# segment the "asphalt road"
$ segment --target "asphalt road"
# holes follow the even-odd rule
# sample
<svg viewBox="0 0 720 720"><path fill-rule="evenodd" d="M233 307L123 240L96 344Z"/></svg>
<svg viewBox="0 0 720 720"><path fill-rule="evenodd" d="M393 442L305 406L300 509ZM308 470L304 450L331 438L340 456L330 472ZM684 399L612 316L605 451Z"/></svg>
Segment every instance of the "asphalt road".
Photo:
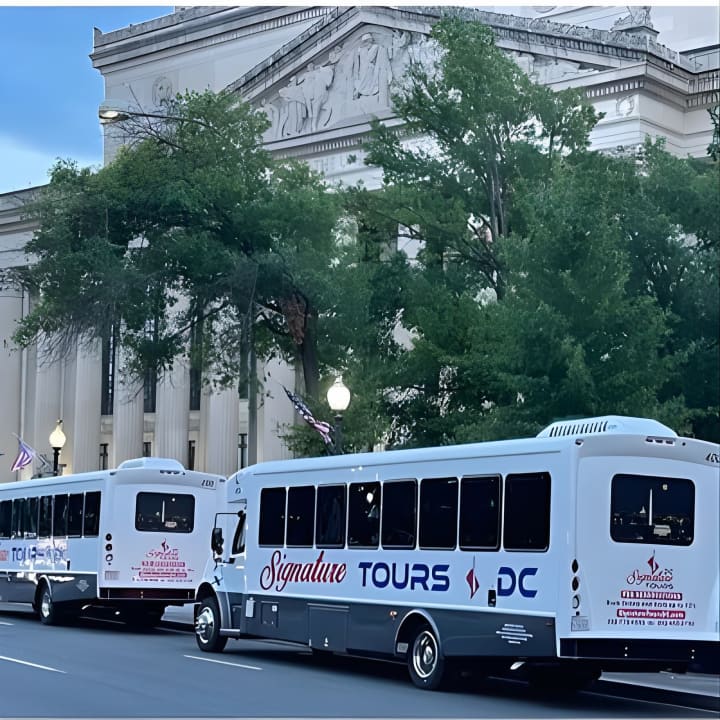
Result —
<svg viewBox="0 0 720 720"><path fill-rule="evenodd" d="M333 656L320 662L306 651L283 644L232 640L222 655L201 654L188 630L167 626L147 631L133 630L121 623L84 619L68 627L44 627L26 609L4 609L0 613L0 681L3 687L0 717L104 718L109 717L254 717L531 718L717 718L717 711L700 710L665 702L623 699L589 691L562 698L537 695L524 683L495 680L470 683L452 692L425 692L412 687L403 666Z"/></svg>

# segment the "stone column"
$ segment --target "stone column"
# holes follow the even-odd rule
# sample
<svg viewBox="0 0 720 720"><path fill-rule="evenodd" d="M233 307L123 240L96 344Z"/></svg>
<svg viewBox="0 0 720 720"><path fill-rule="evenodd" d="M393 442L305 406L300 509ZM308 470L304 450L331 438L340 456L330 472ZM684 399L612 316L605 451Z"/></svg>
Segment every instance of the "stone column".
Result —
<svg viewBox="0 0 720 720"><path fill-rule="evenodd" d="M119 360L115 374L113 412L112 467L117 467L123 460L140 457L143 453L144 409L143 380L135 377L124 377L121 369L125 365L122 361L124 353L121 349L118 353Z"/></svg>
<svg viewBox="0 0 720 720"><path fill-rule="evenodd" d="M177 358L172 370L165 373L159 380L157 384L154 443L153 454L157 456L176 459L186 466L187 460L189 429L189 409L190 379L189 368L184 358Z"/></svg>
<svg viewBox="0 0 720 720"><path fill-rule="evenodd" d="M67 438L72 445L73 473L96 470L99 466L100 427L101 419L101 385L102 363L101 344L99 340L89 347L79 346L76 353L73 410L74 420L72 430L72 436Z"/></svg>
<svg viewBox="0 0 720 720"><path fill-rule="evenodd" d="M239 419L239 398L237 388L233 386L222 390L204 389L201 399L200 451L199 456L203 464L198 468L208 472L227 476L237 471Z"/></svg>
<svg viewBox="0 0 720 720"><path fill-rule="evenodd" d="M26 433L23 439L27 442L39 453L44 454L50 465L42 468L41 463L37 460L20 472L18 479L30 478L35 471L52 472L53 452L49 444L49 435L55 427L58 419L62 419L63 369L62 361L52 361L41 343L33 350L34 362L29 365L34 366L35 372L30 371L31 385L29 399L30 416Z"/></svg>

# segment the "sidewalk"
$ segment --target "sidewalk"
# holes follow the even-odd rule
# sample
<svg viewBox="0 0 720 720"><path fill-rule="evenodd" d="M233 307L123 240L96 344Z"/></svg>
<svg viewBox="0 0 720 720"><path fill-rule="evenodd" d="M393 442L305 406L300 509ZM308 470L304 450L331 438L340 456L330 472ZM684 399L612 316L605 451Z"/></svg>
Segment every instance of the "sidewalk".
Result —
<svg viewBox="0 0 720 720"><path fill-rule="evenodd" d="M680 674L667 672L651 673L612 673L603 673L600 679L599 691L615 695L631 692L633 697L641 696L650 700L668 701L666 693L672 693L672 701L682 705L685 701L695 706L701 705L707 709L720 711L720 676L716 675L691 673ZM191 626L193 622L193 606L191 604L181 607L168 607L163 620L170 623L186 626Z"/></svg>

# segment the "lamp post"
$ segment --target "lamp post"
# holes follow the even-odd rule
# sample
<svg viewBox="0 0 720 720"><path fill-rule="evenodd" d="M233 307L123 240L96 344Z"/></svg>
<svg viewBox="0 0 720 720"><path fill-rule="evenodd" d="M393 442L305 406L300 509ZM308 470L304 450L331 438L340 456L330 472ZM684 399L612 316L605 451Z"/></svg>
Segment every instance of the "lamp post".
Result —
<svg viewBox="0 0 720 720"><path fill-rule="evenodd" d="M55 476L59 475L59 463L60 453L66 442L66 437L62 429L62 420L58 420L55 428L50 435L49 442L54 454L53 459L53 475Z"/></svg>
<svg viewBox="0 0 720 720"><path fill-rule="evenodd" d="M338 376L327 392L327 401L331 409L335 414L334 433L335 443L335 454L342 454L342 413L346 410L349 405L351 397L350 390L346 387L342 381L342 377Z"/></svg>
<svg viewBox="0 0 720 720"><path fill-rule="evenodd" d="M105 125L124 122L135 118L142 119L152 119L169 121L188 122L210 129L210 125L202 120L195 118L175 116L161 113L145 112L138 110L133 110L123 103L111 101L105 101L99 106L98 113L98 118L101 125Z"/></svg>

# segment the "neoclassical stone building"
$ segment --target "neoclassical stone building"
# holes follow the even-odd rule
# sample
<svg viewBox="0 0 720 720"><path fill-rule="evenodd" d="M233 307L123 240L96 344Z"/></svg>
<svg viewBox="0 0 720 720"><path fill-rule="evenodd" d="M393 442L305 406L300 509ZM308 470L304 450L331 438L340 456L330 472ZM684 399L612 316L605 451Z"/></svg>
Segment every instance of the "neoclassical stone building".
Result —
<svg viewBox="0 0 720 720"><path fill-rule="evenodd" d="M263 141L273 153L303 158L333 182L379 184L379 172L362 164L361 144L373 116L395 123L388 96L393 82L401 81L408 62L432 58L435 49L426 37L441 10L433 7L319 7L182 7L158 19L103 34L95 29L92 63L105 79L105 107L140 113L160 112L165 98L183 90L231 89L265 111L272 123ZM68 440L61 457L66 473L92 470L144 454L173 457L199 469L226 474L246 463L289 456L278 434L282 426L294 422L293 411L280 385L293 386L294 372L278 363L258 364L264 391L250 401L241 387L215 393L202 386L186 366L176 367L171 376L126 387L117 372L121 361L109 346L78 350L61 362L45 363L41 349L13 350L10 337L17 319L27 313L32 300L17 289L0 293L0 374L4 410L0 420L0 482L31 476L32 468L13 474L9 468L17 448L13 433L20 435L38 451L52 458L48 435L61 417ZM610 152L629 152L649 136L665 136L669 150L680 155L704 156L712 132L707 109L718 103L720 84L718 9L711 7L541 7L464 8L463 12L493 27L499 43L534 80L555 88L580 87L598 110L606 114L592 134L593 147ZM33 189L0 195L0 268L27 262L21 249L34 230L22 217L22 207ZM118 126L105 125L105 161L109 162L123 139Z"/></svg>

